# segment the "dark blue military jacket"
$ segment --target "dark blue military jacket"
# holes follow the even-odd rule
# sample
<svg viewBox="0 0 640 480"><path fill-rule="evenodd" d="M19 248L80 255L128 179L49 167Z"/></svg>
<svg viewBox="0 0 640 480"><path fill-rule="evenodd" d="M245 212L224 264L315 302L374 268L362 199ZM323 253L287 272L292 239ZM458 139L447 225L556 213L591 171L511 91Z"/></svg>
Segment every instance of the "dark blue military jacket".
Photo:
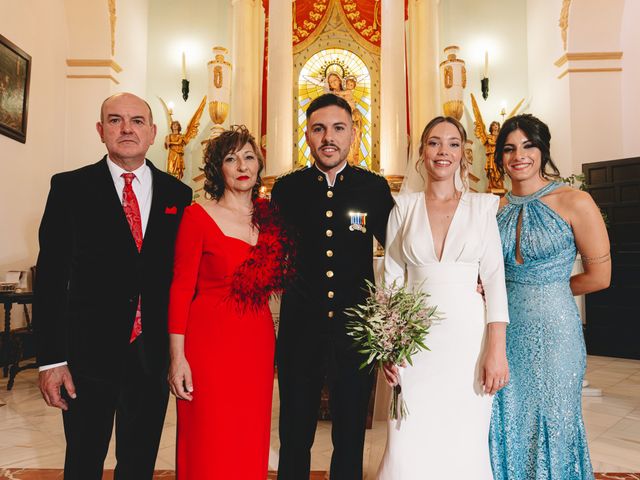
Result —
<svg viewBox="0 0 640 480"><path fill-rule="evenodd" d="M298 170L279 178L272 191L272 201L277 204L285 220L297 234L296 279L293 285L284 293L281 304L279 342L307 342L314 338L329 337L348 348L353 342L344 333L344 324L349 318L343 313L346 308L361 303L365 296L365 279L373 280L373 236L384 246L387 218L394 203L387 181L380 175L364 169L347 165L337 176L334 187L329 187L325 175L313 166Z"/></svg>

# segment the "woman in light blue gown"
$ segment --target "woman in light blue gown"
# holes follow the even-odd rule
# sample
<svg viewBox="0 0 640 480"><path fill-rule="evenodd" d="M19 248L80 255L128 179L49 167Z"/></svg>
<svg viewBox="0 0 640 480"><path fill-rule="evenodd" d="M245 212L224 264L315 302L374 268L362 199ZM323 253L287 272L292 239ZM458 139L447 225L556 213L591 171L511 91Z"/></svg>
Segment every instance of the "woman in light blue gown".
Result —
<svg viewBox="0 0 640 480"><path fill-rule="evenodd" d="M512 190L502 200L498 218L504 256L510 323L507 329L507 354L511 381L494 398L490 431L491 462L495 480L592 480L593 476L581 407L581 391L586 362L586 354L580 317L573 297L603 289L609 286L611 270L608 235L599 210L588 193L573 189L552 179L560 176L550 157L550 135L548 127L536 117L526 114L506 120L497 138L496 165L511 178ZM577 251L581 254L584 273L570 276Z"/></svg>

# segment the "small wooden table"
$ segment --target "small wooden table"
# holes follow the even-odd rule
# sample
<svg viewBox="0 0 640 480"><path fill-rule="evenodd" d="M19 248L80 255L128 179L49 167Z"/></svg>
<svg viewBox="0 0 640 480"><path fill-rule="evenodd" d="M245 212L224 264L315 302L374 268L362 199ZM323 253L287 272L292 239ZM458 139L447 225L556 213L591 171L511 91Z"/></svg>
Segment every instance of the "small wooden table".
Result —
<svg viewBox="0 0 640 480"><path fill-rule="evenodd" d="M37 368L36 362L23 366L19 366L20 357L19 348L15 348L16 354L11 357L11 344L15 342L11 329L11 312L13 304L25 305L32 304L34 296L33 292L0 292L0 301L4 306L5 319L4 326L4 330L2 333L2 348L0 352L0 359L3 369L3 376L6 377L9 373L9 378L6 389L11 390L17 374L21 371L30 368ZM27 309L25 307L25 313L28 325L30 328L30 317Z"/></svg>

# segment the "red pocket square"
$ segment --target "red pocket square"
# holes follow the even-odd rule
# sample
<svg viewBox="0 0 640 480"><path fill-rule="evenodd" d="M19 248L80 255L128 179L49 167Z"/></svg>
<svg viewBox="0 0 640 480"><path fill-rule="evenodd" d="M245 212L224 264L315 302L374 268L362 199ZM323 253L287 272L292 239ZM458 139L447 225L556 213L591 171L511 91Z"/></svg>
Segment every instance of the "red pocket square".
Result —
<svg viewBox="0 0 640 480"><path fill-rule="evenodd" d="M165 214L176 215L177 213L177 207L175 206L171 206L173 207L165 207Z"/></svg>

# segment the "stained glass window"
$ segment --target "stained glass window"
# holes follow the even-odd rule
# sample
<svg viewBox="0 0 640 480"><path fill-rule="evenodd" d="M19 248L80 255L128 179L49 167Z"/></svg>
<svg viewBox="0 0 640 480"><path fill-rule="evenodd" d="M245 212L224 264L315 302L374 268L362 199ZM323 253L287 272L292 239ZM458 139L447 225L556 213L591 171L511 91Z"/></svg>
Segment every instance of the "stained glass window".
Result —
<svg viewBox="0 0 640 480"><path fill-rule="evenodd" d="M298 120L297 139L298 155L297 162L298 166L309 165L312 160L309 147L304 136L306 127L306 110L310 102L321 94L330 92L339 95L349 102L354 113L353 118L356 129L356 136L349 155L349 163L371 168L372 149L371 132L371 78L368 70L362 59L352 52L344 49L326 49L315 54L306 63L301 70L298 81Z"/></svg>

